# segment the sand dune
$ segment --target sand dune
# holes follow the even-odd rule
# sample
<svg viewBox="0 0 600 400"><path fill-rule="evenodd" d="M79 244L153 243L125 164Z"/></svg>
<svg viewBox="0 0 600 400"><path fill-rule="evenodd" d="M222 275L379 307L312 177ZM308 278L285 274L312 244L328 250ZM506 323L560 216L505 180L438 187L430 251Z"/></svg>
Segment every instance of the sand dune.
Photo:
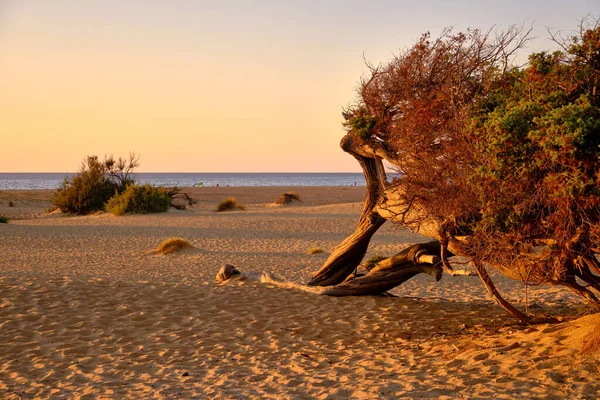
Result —
<svg viewBox="0 0 600 400"><path fill-rule="evenodd" d="M288 188L198 188L192 194L201 201L195 209L155 215L127 215L119 218L106 214L87 216L46 215L44 199L29 200L21 191L10 195L19 199L14 208L0 202L0 212L9 211L14 218L9 224L0 224L0 356L0 398L223 398L227 399L282 398L384 398L597 398L598 357L593 354L582 354L578 328L599 322L582 320L530 327L519 326L490 301L476 277L444 277L439 283L422 274L393 291L398 297L332 298L300 290L295 285L305 284L331 251L353 229L361 207L363 188L295 188L305 203L291 207L267 207ZM497 277L499 287L510 300L544 313L583 315L589 310L563 289L547 287L525 288L520 283ZM368 255L390 255L422 238L387 224L376 234ZM224 263L232 263L243 271L268 272L293 286L250 280L216 284L213 278ZM166 255L147 254L169 236L187 239L195 248ZM212 213L219 200L233 195L248 206L247 211ZM308 256L307 249L319 246L327 252Z"/></svg>

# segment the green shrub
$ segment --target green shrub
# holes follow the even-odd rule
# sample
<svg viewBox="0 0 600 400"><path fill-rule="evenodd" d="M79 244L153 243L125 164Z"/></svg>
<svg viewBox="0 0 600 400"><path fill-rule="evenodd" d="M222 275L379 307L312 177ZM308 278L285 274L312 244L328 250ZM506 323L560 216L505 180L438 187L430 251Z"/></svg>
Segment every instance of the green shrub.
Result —
<svg viewBox="0 0 600 400"><path fill-rule="evenodd" d="M244 205L238 203L236 199L233 196L222 201L217 207L216 212L219 212L236 209L245 210L245 206L242 206Z"/></svg>
<svg viewBox="0 0 600 400"><path fill-rule="evenodd" d="M127 191L120 194L116 194L107 201L105 206L105 210L110 213L117 216L121 216L127 212L127 208L129 204L131 196Z"/></svg>
<svg viewBox="0 0 600 400"><path fill-rule="evenodd" d="M115 215L122 215L127 212L130 213L150 213L165 212L169 209L171 202L171 198L163 188L153 186L148 184L144 185L139 185L129 184L123 193L118 193L108 200L106 204L106 210Z"/></svg>
<svg viewBox="0 0 600 400"><path fill-rule="evenodd" d="M0 216L0 223L8 223L9 219L7 216L1 215Z"/></svg>
<svg viewBox="0 0 600 400"><path fill-rule="evenodd" d="M370 116L365 107L360 107L345 115L348 117L344 125L347 129L353 132L361 138L364 139L369 139L377 124L377 119Z"/></svg>
<svg viewBox="0 0 600 400"><path fill-rule="evenodd" d="M134 182L130 175L133 169L138 166L138 159L134 154L130 154L129 160L120 158L116 160L112 157L107 157L101 162L97 156L88 156L83 162L78 174L70 178L65 178L60 188L56 190L53 196L52 203L62 211L78 214L85 214L104 209L105 204L112 196L125 190L128 185Z"/></svg>
<svg viewBox="0 0 600 400"><path fill-rule="evenodd" d="M81 168L78 174L70 178L65 178L60 188L55 191L52 202L58 208L64 212L79 214L86 214L95 211L102 210L106 201L112 197L118 189L118 185L112 182L107 174L105 164L98 160L98 156L89 156L83 163Z"/></svg>

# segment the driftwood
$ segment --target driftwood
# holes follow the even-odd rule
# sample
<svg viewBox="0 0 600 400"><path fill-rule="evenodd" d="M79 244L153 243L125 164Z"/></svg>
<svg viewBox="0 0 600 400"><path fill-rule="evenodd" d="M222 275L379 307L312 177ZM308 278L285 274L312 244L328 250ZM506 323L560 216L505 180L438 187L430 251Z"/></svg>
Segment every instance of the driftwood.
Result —
<svg viewBox="0 0 600 400"><path fill-rule="evenodd" d="M252 271L246 272L242 272L234 266L230 264L227 264L221 268L217 274L215 280L218 283L222 283L234 280L244 281L247 280L262 281L276 283L283 283L284 281L280 279L275 277L269 273L265 272Z"/></svg>
<svg viewBox="0 0 600 400"><path fill-rule="evenodd" d="M343 282L337 285L324 287L305 286L283 281L267 273L249 272L243 273L231 264L225 264L216 275L216 282L221 283L233 280L255 280L292 288L298 288L323 295L336 296L376 295L382 294L421 273L429 274L438 281L442 278L442 269L439 256L440 247L439 242L433 241L432 242L416 244L405 249L395 256L385 259L376 264L367 274L358 277L350 276Z"/></svg>
<svg viewBox="0 0 600 400"><path fill-rule="evenodd" d="M219 271L216 276L216 282L224 282L231 279L232 277L241 275L241 272L234 266L230 264L226 264L226 265L222 267Z"/></svg>

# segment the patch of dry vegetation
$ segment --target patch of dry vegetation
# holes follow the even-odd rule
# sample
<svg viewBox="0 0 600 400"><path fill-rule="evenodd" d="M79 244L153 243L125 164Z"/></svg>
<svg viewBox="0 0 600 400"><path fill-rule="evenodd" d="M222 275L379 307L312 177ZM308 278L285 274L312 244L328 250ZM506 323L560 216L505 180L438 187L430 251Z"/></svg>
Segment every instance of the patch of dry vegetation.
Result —
<svg viewBox="0 0 600 400"><path fill-rule="evenodd" d="M287 192L283 194L276 200L275 204L280 205L285 205L290 204L295 201L302 202L297 192Z"/></svg>
<svg viewBox="0 0 600 400"><path fill-rule="evenodd" d="M581 348L581 352L585 354L596 354L600 353L600 325L597 325L593 331L587 339Z"/></svg>
<svg viewBox="0 0 600 400"><path fill-rule="evenodd" d="M323 253L324 251L324 250L320 248L315 246L315 247L310 248L307 252L307 254L311 255Z"/></svg>
<svg viewBox="0 0 600 400"><path fill-rule="evenodd" d="M245 206L237 202L236 198L232 197L229 197L221 202L217 207L216 212L220 212L238 209L241 210L246 210Z"/></svg>
<svg viewBox="0 0 600 400"><path fill-rule="evenodd" d="M160 244L157 248L152 251L152 253L159 254L169 254L188 248L193 248L194 246L184 239L180 238L168 238Z"/></svg>
<svg viewBox="0 0 600 400"><path fill-rule="evenodd" d="M571 322L565 333L567 337L566 342L568 345L584 354L600 356L600 313L595 313L597 314L588 315Z"/></svg>

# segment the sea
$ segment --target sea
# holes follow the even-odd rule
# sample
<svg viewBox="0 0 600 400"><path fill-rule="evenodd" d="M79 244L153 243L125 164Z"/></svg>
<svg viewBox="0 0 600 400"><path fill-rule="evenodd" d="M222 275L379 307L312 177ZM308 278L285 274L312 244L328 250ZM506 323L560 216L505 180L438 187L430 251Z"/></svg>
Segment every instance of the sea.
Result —
<svg viewBox="0 0 600 400"><path fill-rule="evenodd" d="M137 173L132 175L138 183L170 187L176 186L181 188L190 187L201 187L228 186L236 187L279 186L365 186L366 182L362 173ZM61 186L63 181L76 173L0 173L0 190L56 189Z"/></svg>

